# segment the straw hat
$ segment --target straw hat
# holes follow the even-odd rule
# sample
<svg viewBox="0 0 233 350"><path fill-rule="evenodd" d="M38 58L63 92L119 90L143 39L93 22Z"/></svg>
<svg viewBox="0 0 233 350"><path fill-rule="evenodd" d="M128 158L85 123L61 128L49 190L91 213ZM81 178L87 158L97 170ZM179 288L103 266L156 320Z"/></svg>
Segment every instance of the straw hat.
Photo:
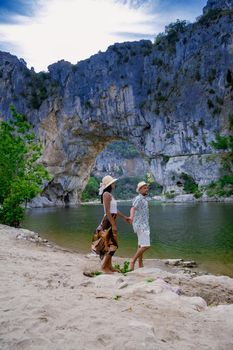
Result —
<svg viewBox="0 0 233 350"><path fill-rule="evenodd" d="M102 179L102 181L100 185L99 191L99 195L102 195L104 190L105 189L112 184L117 181L117 179L112 177L113 176L108 175L106 176Z"/></svg>
<svg viewBox="0 0 233 350"><path fill-rule="evenodd" d="M136 192L139 192L140 188L146 185L148 186L148 184L144 181L142 181L137 184Z"/></svg>

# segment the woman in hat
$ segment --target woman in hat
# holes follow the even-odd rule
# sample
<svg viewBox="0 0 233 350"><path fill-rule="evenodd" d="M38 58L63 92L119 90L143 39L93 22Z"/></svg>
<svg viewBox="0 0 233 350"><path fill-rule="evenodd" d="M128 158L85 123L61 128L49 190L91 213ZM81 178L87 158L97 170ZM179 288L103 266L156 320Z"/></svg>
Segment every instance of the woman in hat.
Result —
<svg viewBox="0 0 233 350"><path fill-rule="evenodd" d="M100 253L100 257L102 261L102 271L105 273L112 273L116 271L112 265L112 257L117 249L118 247L118 236L116 224L116 220L118 216L122 217L126 222L130 223L130 218L126 216L117 209L117 203L115 199L112 194L112 190L115 188L117 179L116 179L109 175L106 175L102 180L99 190L99 194L101 197L101 202L104 208L104 215L103 219L101 223L97 229L97 233L102 230L106 230L108 233L107 249L103 252Z"/></svg>

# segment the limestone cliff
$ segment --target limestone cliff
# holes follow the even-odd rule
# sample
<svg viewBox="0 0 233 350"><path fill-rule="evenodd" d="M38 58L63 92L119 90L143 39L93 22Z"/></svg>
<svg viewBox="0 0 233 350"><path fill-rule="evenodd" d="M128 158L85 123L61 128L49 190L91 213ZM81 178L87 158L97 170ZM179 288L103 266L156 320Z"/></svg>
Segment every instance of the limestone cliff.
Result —
<svg viewBox="0 0 233 350"><path fill-rule="evenodd" d="M24 61L4 52L0 53L0 109L1 117L10 118L9 105L13 102L18 112L26 114L43 142L44 149L43 160L55 178L46 186L44 193L52 202L61 203L65 200L75 204L78 200L80 192L85 186L98 154L113 140L126 140L133 144L137 150L149 160L151 170L156 180L168 190L176 187L182 172L189 174L200 184L207 184L220 177L220 162L210 144L217 132L228 133L228 116L233 110L233 0L209 0L204 10L204 15L196 22L161 38L154 45L149 41L129 42L110 46L106 52L97 54L75 65L62 61L49 66L49 73L36 73L32 70L28 70Z"/></svg>
<svg viewBox="0 0 233 350"><path fill-rule="evenodd" d="M144 178L150 171L149 165L147 161L141 157L139 153L130 145L124 141L116 141L107 146L104 151L99 154L96 159L95 165L92 171L92 173L95 177L100 179L107 174L109 174L116 178L127 177L131 177Z"/></svg>

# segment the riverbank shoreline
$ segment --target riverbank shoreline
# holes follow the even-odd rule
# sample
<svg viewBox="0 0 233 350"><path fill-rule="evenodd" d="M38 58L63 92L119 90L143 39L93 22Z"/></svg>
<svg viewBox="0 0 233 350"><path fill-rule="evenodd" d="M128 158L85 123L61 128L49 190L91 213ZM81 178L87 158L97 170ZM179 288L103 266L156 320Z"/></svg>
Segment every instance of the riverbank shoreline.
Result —
<svg viewBox="0 0 233 350"><path fill-rule="evenodd" d="M84 276L83 272L100 270L99 259L90 255L77 254L55 246L44 240L38 240L38 235L28 230L14 229L0 224L0 257L1 261L0 268L1 281L0 294L0 338L1 350L21 349L40 350L49 349L53 350L92 349L159 349L164 350L171 349L184 350L197 348L201 349L230 350L233 344L233 322L232 318L233 306L233 279L225 276L187 274L177 266L171 267L158 260L145 260L145 267L125 275L117 273L110 275L101 275L91 278ZM122 263L126 259L114 258L114 262Z"/></svg>
<svg viewBox="0 0 233 350"><path fill-rule="evenodd" d="M154 201L160 203L168 204L193 203L193 204L198 203L226 203L233 204L233 196L229 197L207 197L195 198L193 194L189 194L185 195L180 195L176 196L173 198L168 198L161 196L159 196L149 197L149 201ZM98 200L94 200L96 201L80 202L80 205L99 205L102 203ZM132 203L133 199L134 198L130 199L122 200L117 200L118 203Z"/></svg>
<svg viewBox="0 0 233 350"><path fill-rule="evenodd" d="M209 197L205 195L199 198L195 198L194 194L181 194L172 196L172 198L168 198L165 196L157 196L149 197L149 201L156 201L160 203L175 203L173 204L180 203L207 203L211 202L224 203L233 203L233 196L227 197L220 197L212 196L214 197ZM87 201L80 201L79 203L73 204L69 203L65 205L57 204L50 201L45 197L37 197L27 204L28 209L38 208L65 207L65 206L70 207L75 207L79 205L98 205L101 203L99 199ZM132 203L134 198L129 199L118 199L117 202L122 203Z"/></svg>

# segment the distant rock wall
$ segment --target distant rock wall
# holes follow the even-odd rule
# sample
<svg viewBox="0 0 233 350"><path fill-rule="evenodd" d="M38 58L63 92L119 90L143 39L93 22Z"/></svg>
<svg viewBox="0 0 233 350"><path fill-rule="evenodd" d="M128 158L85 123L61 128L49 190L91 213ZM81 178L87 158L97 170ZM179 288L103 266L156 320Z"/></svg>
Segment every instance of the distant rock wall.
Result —
<svg viewBox="0 0 233 350"><path fill-rule="evenodd" d="M140 177L143 179L150 171L150 167L148 162L130 145L126 142L114 142L108 146L97 156L95 164L92 173L96 178L101 178L107 174L111 175L118 178L125 177Z"/></svg>
<svg viewBox="0 0 233 350"><path fill-rule="evenodd" d="M43 159L54 179L45 187L44 194L54 204L73 203L78 202L81 191L85 186L99 153L113 140L127 140L140 152L146 156L156 181L165 186L166 190L175 189L182 172L189 174L200 184L207 184L217 179L220 175L220 163L209 143L215 138L216 132L228 133L228 116L233 110L233 1L209 1L204 10L205 16L196 23L188 25L185 30L175 34L173 38L164 38L154 46L149 40L111 45L105 53L100 53L75 65L62 61L49 66L49 73L35 73L26 67L24 61L5 53L0 53L0 113L3 118L10 118L9 105L13 102L18 112L26 114L42 141L44 149ZM212 12L221 5L224 11Z"/></svg>

